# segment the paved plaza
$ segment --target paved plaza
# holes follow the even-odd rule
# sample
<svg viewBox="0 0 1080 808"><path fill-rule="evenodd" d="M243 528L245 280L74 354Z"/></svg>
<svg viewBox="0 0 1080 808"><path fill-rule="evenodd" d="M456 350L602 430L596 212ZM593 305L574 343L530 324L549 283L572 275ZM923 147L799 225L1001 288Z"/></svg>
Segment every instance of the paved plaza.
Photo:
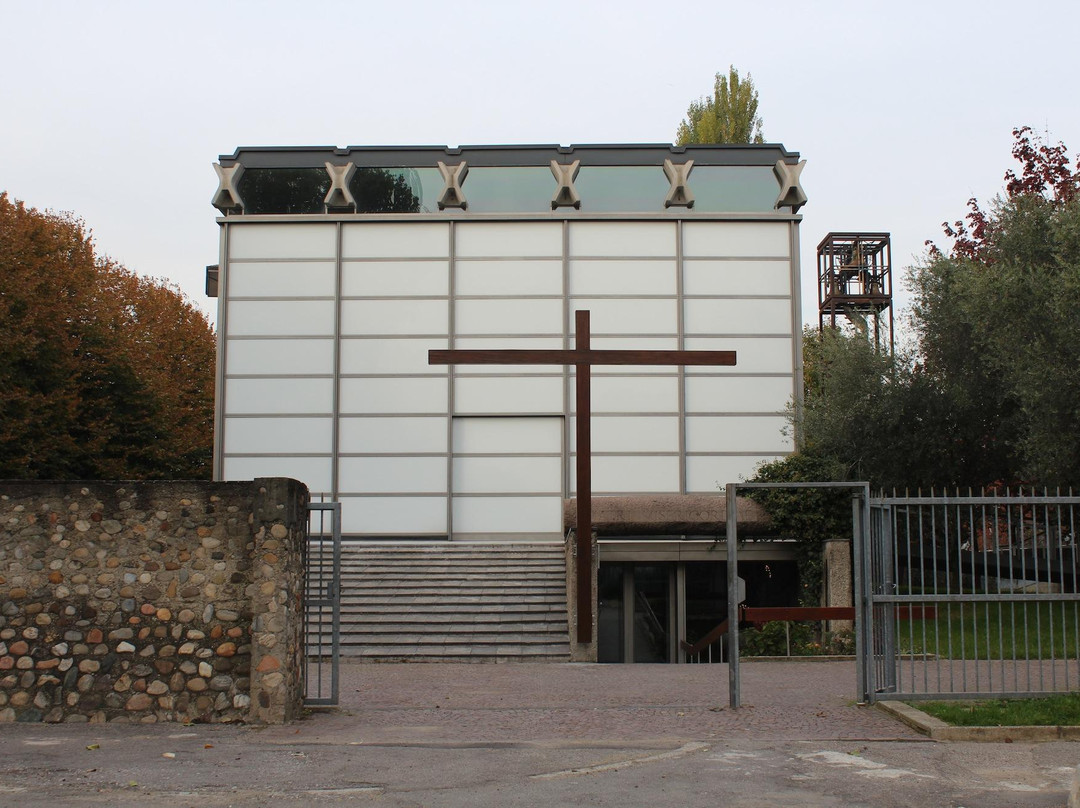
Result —
<svg viewBox="0 0 1080 808"><path fill-rule="evenodd" d="M712 808L764 808L768 806L945 806L956 808L1064 807L1080 749L1075 743L933 743L873 708L856 706L854 662L743 662L743 709L728 709L727 666L527 664L379 664L342 666L342 704L291 725L265 728L198 725L5 725L0 732L0 806L199 806L505 806L708 806Z"/></svg>

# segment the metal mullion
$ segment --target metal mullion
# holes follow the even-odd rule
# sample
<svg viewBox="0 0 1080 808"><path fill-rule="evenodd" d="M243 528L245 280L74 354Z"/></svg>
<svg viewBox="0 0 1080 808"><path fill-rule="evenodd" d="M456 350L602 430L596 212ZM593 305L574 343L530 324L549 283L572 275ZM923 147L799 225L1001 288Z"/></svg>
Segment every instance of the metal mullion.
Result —
<svg viewBox="0 0 1080 808"><path fill-rule="evenodd" d="M447 426L446 430L447 444L447 480L446 519L447 541L453 541L453 504L455 496L453 485L453 464L454 454L453 447L454 402L456 369L454 365L447 367ZM448 224L448 270L449 274L447 292L448 319L447 346L452 350L456 345L456 320L455 316L456 284L456 221L450 220Z"/></svg>
<svg viewBox="0 0 1080 808"><path fill-rule="evenodd" d="M342 260L343 240L343 225L339 221L335 226L335 292L333 334L333 364L331 442L331 499L336 501L339 495L340 481L340 430L339 423L341 415L341 376L342 304L343 264Z"/></svg>
<svg viewBox="0 0 1080 808"><path fill-rule="evenodd" d="M676 221L676 253L675 272L677 308L677 350L685 350L685 311L684 278L683 219ZM683 494L687 493L687 465L688 459L686 449L686 377L685 366L679 365L677 369L678 375L678 438L680 462L679 467L679 492Z"/></svg>

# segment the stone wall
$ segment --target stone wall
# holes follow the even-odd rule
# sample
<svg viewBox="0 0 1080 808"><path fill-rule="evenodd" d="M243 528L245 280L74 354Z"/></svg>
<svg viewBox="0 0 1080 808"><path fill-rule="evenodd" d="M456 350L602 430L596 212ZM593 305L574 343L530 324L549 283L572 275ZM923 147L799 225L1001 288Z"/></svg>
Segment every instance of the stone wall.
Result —
<svg viewBox="0 0 1080 808"><path fill-rule="evenodd" d="M95 722L113 721L282 722L296 717L303 701L302 610L307 488L294 480L262 479L251 482L0 482L0 721Z"/></svg>

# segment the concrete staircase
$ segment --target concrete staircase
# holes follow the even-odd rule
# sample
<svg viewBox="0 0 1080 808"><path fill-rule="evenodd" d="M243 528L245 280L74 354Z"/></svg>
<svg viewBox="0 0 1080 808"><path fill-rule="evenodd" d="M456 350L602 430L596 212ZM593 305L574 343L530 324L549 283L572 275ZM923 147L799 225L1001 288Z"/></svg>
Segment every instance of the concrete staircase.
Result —
<svg viewBox="0 0 1080 808"><path fill-rule="evenodd" d="M382 544L348 543L342 547L341 656L368 661L568 661L569 653L564 551L561 544Z"/></svg>

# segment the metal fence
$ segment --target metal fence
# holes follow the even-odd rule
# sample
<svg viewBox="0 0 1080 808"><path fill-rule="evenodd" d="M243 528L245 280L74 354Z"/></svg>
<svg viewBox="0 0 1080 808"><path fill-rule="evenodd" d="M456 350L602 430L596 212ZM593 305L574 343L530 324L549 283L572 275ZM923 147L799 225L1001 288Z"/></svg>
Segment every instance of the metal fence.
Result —
<svg viewBox="0 0 1080 808"><path fill-rule="evenodd" d="M340 503L309 503L307 551L306 557L304 682L306 686L305 703L309 705L333 705L338 703L339 688L340 594L341 548Z"/></svg>
<svg viewBox="0 0 1080 808"><path fill-rule="evenodd" d="M870 501L868 530L862 532L865 544L856 565L856 578L862 581L863 596L859 604L864 637L860 679L865 700L1013 697L1080 689L1080 591L1077 580L1076 532L1080 518L1080 497L1020 491L1003 495L887 497Z"/></svg>

